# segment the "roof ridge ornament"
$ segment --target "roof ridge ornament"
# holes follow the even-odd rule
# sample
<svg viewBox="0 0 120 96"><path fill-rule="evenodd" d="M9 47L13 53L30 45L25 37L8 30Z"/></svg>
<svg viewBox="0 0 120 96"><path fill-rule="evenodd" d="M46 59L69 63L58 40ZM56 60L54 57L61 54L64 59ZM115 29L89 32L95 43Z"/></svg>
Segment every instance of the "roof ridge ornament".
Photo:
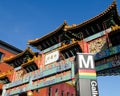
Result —
<svg viewBox="0 0 120 96"><path fill-rule="evenodd" d="M120 26L116 25L111 27L113 32L114 31L115 31L120 29Z"/></svg>
<svg viewBox="0 0 120 96"><path fill-rule="evenodd" d="M112 2L111 7L115 5L116 5L117 1L116 0L112 0L114 1Z"/></svg>
<svg viewBox="0 0 120 96"><path fill-rule="evenodd" d="M64 24L68 25L66 20L64 20Z"/></svg>
<svg viewBox="0 0 120 96"><path fill-rule="evenodd" d="M71 25L67 25L63 28L66 29L72 28L77 26L77 24L73 24L70 26Z"/></svg>
<svg viewBox="0 0 120 96"><path fill-rule="evenodd" d="M116 4L117 0L113 0L113 3Z"/></svg>

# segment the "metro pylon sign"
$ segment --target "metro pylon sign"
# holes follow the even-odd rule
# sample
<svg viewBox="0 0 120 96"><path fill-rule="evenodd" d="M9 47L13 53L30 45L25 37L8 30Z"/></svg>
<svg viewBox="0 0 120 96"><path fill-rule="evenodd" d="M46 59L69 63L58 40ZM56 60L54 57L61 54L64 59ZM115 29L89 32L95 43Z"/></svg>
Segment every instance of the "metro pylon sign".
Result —
<svg viewBox="0 0 120 96"><path fill-rule="evenodd" d="M98 91L98 85L96 77L96 73L94 59L94 55L90 53L77 53L77 55L75 63L75 83L77 92L77 96L99 96Z"/></svg>

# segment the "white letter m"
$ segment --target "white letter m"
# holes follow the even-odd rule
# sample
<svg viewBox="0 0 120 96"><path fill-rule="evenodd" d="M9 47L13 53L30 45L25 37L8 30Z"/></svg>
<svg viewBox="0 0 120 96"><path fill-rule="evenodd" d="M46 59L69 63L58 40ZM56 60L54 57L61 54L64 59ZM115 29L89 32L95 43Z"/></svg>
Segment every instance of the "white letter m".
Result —
<svg viewBox="0 0 120 96"><path fill-rule="evenodd" d="M94 69L94 65L93 56L89 56L89 53L87 57L89 58L84 58L84 56L83 55L79 55L78 61L80 69L81 68L90 68Z"/></svg>

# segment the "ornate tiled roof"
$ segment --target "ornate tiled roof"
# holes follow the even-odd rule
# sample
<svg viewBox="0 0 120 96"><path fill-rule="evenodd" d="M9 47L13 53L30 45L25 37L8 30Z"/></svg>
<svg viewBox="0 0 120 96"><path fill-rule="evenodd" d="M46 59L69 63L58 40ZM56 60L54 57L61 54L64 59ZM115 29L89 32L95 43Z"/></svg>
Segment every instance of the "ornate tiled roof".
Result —
<svg viewBox="0 0 120 96"><path fill-rule="evenodd" d="M64 23L60 25L57 29L51 32L46 35L41 37L42 38L37 38L34 40L30 40L29 39L28 44L32 45L30 44L36 43L42 40L47 38L48 37L49 37L54 34L56 33L63 28L65 27L63 26L67 25L67 23L65 20Z"/></svg>
<svg viewBox="0 0 120 96"><path fill-rule="evenodd" d="M37 46L36 44L39 43L40 46L40 43L39 42L44 40L49 37L54 35L54 34L58 32L62 29L63 31L67 31L79 28L81 28L87 25L88 24L92 23L92 22L97 20L103 17L103 16L107 16L107 14L111 12L113 9L115 12L115 14L112 14L118 17L116 18L120 20L117 10L116 3L116 1L112 1L114 2L104 11L100 14L82 23L77 25L75 24L74 24L71 26L69 26L66 22L65 20L64 23L55 30L52 32L51 32L44 36L40 38L36 38L35 40L29 40L28 42L30 45Z"/></svg>
<svg viewBox="0 0 120 96"><path fill-rule="evenodd" d="M18 54L13 57L7 58L3 60L5 63L6 61L6 63L16 59L24 55L25 52L26 54L27 50L30 54L35 55L34 51L33 53L32 51L29 47L27 48L22 52Z"/></svg>
<svg viewBox="0 0 120 96"><path fill-rule="evenodd" d="M116 1L114 1L107 9L100 14L82 23L75 26L68 27L64 27L67 29L65 30L70 30L78 28L85 26L85 25L90 23L100 18L105 15L112 10L115 9L117 13L116 13L118 16L119 17L116 6Z"/></svg>

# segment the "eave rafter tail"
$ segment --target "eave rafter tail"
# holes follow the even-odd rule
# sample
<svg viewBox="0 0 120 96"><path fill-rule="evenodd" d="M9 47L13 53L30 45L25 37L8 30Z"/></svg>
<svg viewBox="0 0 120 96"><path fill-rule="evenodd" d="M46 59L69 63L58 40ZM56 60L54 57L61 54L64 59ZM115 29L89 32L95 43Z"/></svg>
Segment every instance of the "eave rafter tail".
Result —
<svg viewBox="0 0 120 96"><path fill-rule="evenodd" d="M0 79L2 79L8 76L5 74L1 74L0 77Z"/></svg>
<svg viewBox="0 0 120 96"><path fill-rule="evenodd" d="M21 65L22 68L33 63L34 63L34 59L33 59L28 62Z"/></svg>

